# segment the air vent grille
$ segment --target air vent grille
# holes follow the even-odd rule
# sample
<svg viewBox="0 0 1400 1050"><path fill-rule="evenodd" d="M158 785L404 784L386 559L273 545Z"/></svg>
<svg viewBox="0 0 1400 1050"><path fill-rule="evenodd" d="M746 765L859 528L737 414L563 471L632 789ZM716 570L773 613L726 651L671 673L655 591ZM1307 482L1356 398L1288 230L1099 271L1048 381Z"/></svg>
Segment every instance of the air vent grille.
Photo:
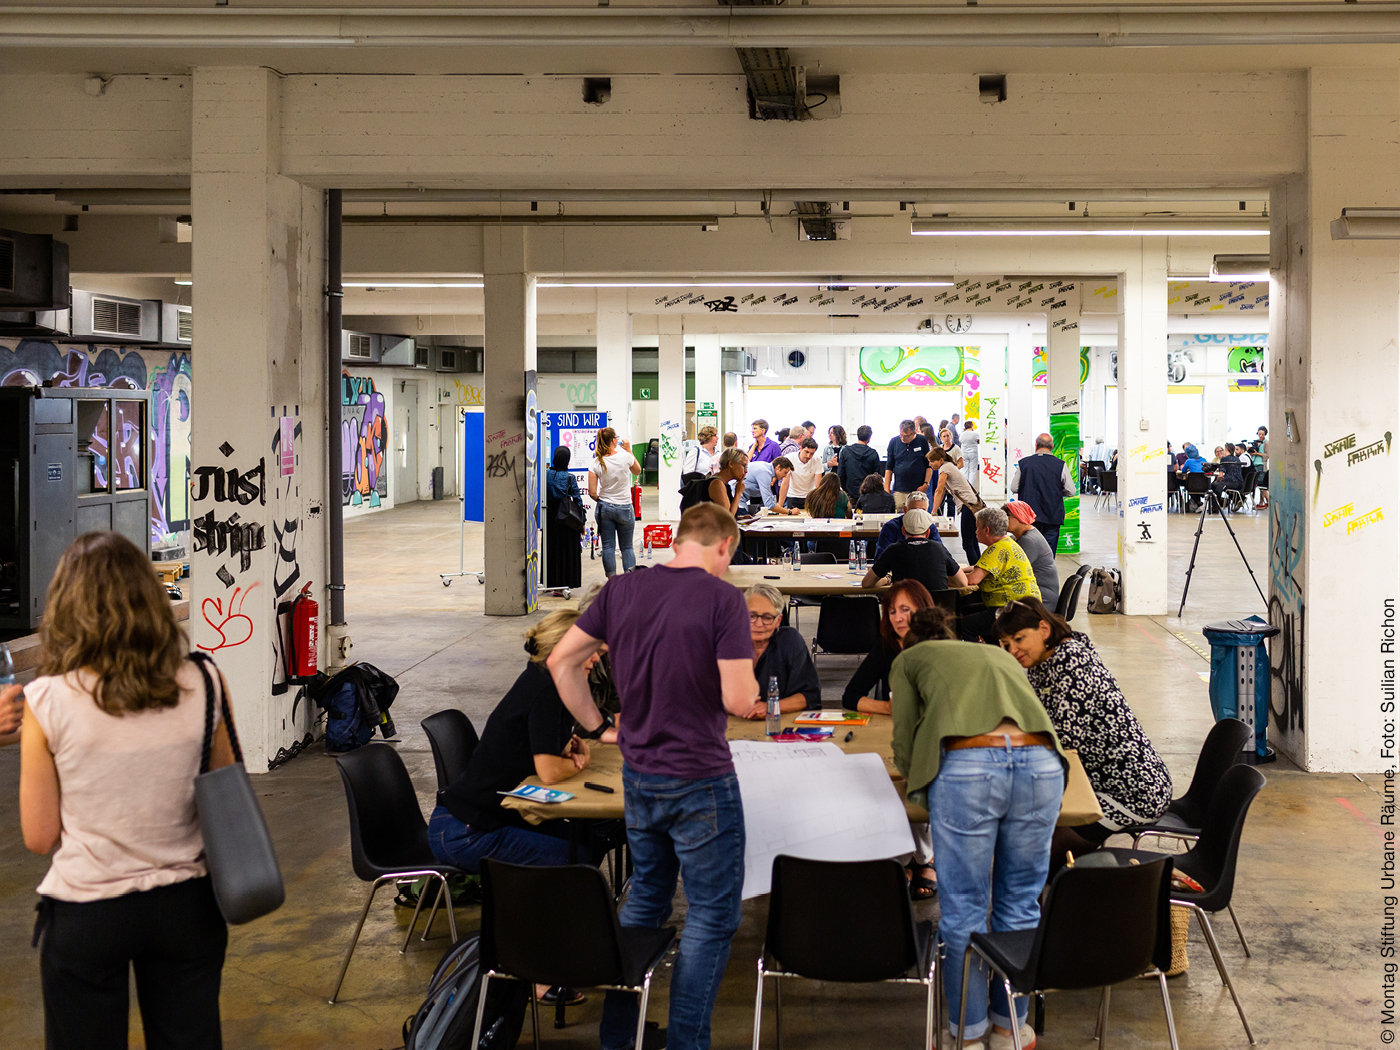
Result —
<svg viewBox="0 0 1400 1050"><path fill-rule="evenodd" d="M457 360L456 351L452 350L440 350L441 370L448 371L455 371L457 368Z"/></svg>
<svg viewBox="0 0 1400 1050"><path fill-rule="evenodd" d="M177 339L180 341L192 341L192 311L188 310L181 310L177 312Z"/></svg>
<svg viewBox="0 0 1400 1050"><path fill-rule="evenodd" d="M425 346L415 347L415 367L422 368L427 368L430 363L430 348Z"/></svg>
<svg viewBox="0 0 1400 1050"><path fill-rule="evenodd" d="M0 290L12 293L15 289L15 244L12 239L0 238Z"/></svg>
<svg viewBox="0 0 1400 1050"><path fill-rule="evenodd" d="M139 337L141 333L141 307L135 304L94 297L92 301L92 328L94 332L106 334Z"/></svg>
<svg viewBox="0 0 1400 1050"><path fill-rule="evenodd" d="M360 359L371 359L371 339L369 335L353 333L349 335L348 348L348 357Z"/></svg>

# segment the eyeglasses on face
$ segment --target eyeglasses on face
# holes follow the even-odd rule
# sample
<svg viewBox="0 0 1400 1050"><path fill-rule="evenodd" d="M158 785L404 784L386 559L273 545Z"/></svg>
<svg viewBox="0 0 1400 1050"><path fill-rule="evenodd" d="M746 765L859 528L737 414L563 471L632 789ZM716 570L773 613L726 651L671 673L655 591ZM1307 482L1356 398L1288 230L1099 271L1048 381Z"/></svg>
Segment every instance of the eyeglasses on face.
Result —
<svg viewBox="0 0 1400 1050"><path fill-rule="evenodd" d="M754 612L750 612L750 619L751 623L760 623L765 626L772 625L780 619L780 616L776 614L765 614Z"/></svg>

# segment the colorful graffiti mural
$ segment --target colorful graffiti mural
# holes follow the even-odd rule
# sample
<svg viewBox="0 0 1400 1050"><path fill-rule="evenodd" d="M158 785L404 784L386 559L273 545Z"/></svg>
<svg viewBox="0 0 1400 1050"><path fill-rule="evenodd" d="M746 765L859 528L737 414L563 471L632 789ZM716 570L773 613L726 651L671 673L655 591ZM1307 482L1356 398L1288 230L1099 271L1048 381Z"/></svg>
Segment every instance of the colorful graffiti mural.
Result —
<svg viewBox="0 0 1400 1050"><path fill-rule="evenodd" d="M387 497L388 480L385 468L385 452L387 445L387 425L384 395L376 390L373 378L352 376L342 373L342 503L348 506L378 508Z"/></svg>
<svg viewBox="0 0 1400 1050"><path fill-rule="evenodd" d="M1230 349L1228 356L1228 371L1232 373L1264 373L1266 357L1262 346L1235 346Z"/></svg>
<svg viewBox="0 0 1400 1050"><path fill-rule="evenodd" d="M862 388L892 388L902 386L932 388L957 389L964 381L964 350L960 347L933 347L921 346L906 347L884 346L880 347L862 347L860 351L860 379Z"/></svg>
<svg viewBox="0 0 1400 1050"><path fill-rule="evenodd" d="M1080 418L1078 412L1051 413L1050 426L1054 454L1067 463L1072 483L1077 484L1080 465ZM1065 496L1065 521L1060 533L1056 554L1078 554L1080 547L1080 496Z"/></svg>
<svg viewBox="0 0 1400 1050"><path fill-rule="evenodd" d="M1033 349L1032 364L1032 386L1037 387L1046 387L1048 382L1048 367L1047 348L1043 346L1038 346Z"/></svg>

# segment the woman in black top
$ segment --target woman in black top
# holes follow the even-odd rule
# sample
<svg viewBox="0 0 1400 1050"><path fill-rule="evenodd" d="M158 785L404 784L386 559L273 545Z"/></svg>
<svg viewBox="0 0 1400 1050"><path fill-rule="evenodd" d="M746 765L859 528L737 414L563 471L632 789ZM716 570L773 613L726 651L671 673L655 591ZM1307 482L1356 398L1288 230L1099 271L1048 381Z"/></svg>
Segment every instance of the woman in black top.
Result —
<svg viewBox="0 0 1400 1050"><path fill-rule="evenodd" d="M551 465L547 470L547 496L545 516L546 543L545 548L546 586L576 588L581 586L581 533L558 520L555 513L566 497L581 501L581 494L577 480L568 470L571 454L568 446L555 449Z"/></svg>
<svg viewBox="0 0 1400 1050"><path fill-rule="evenodd" d="M893 496L885 490L882 476L872 473L866 477L860 486L860 493L856 501L856 507L866 513L894 513L896 509Z"/></svg>
<svg viewBox="0 0 1400 1050"><path fill-rule="evenodd" d="M889 697L889 674L892 663L901 650L913 612L934 605L930 592L918 580L906 579L893 584L882 597L881 639L863 661L846 687L842 700L843 709L864 713L888 715L892 712Z"/></svg>
<svg viewBox="0 0 1400 1050"><path fill-rule="evenodd" d="M746 590L745 597L749 609L751 636L755 653L754 673L760 689L760 699L750 717L764 718L770 678L777 678L781 711L821 710L821 692L820 683L805 640L795 628L779 626L785 601L780 591L767 584L756 584Z"/></svg>

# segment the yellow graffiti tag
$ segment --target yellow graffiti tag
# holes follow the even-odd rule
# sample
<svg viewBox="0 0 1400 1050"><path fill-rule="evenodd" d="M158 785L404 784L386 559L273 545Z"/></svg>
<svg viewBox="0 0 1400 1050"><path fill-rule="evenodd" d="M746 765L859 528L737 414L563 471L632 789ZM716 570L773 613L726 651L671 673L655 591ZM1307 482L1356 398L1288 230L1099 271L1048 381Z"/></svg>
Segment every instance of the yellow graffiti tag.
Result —
<svg viewBox="0 0 1400 1050"><path fill-rule="evenodd" d="M1165 448L1160 446L1145 453L1142 458L1145 460L1151 460L1165 455Z"/></svg>
<svg viewBox="0 0 1400 1050"><path fill-rule="evenodd" d="M456 389L457 401L458 406L484 406L484 395L482 389L454 379L453 383Z"/></svg>
<svg viewBox="0 0 1400 1050"><path fill-rule="evenodd" d="M1382 510L1378 507L1372 511L1355 518L1348 523L1347 530L1348 535L1383 519Z"/></svg>
<svg viewBox="0 0 1400 1050"><path fill-rule="evenodd" d="M1131 449L1130 456L1134 458L1139 458L1144 456L1149 446L1145 443Z"/></svg>
<svg viewBox="0 0 1400 1050"><path fill-rule="evenodd" d="M1341 520L1351 517L1354 512L1354 503L1349 503L1332 511L1325 513L1323 517L1323 524L1324 528L1329 527Z"/></svg>

